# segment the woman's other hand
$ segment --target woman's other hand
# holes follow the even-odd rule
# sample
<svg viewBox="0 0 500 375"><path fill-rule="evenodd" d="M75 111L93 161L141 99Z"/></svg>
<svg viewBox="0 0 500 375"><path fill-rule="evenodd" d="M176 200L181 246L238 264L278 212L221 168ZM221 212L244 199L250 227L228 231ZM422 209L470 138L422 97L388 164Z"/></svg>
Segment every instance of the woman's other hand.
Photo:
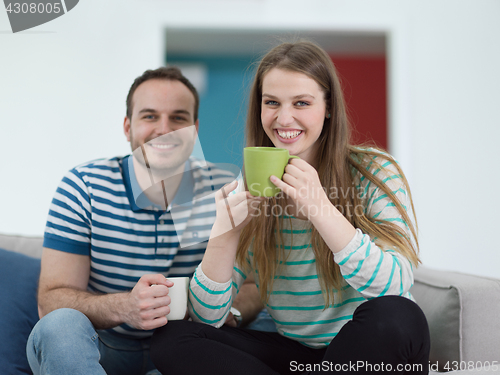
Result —
<svg viewBox="0 0 500 375"><path fill-rule="evenodd" d="M249 222L259 209L259 205L266 198L253 196L247 191L243 191L231 194L238 186L238 182L234 181L229 184L223 186L215 195L216 205L216 219L210 237L211 239L227 233L239 235L241 231Z"/></svg>

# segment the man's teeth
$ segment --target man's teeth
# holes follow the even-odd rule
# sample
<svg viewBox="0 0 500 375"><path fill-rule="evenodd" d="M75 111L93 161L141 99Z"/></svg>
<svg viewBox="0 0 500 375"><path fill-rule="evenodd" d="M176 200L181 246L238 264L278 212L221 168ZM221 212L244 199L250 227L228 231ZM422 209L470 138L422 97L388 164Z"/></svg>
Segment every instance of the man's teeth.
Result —
<svg viewBox="0 0 500 375"><path fill-rule="evenodd" d="M160 149L169 149L177 146L174 144L150 144L152 147Z"/></svg>
<svg viewBox="0 0 500 375"><path fill-rule="evenodd" d="M303 132L301 131L296 131L298 130L292 131L285 131L277 130L279 136L285 139L289 139L294 138L301 134Z"/></svg>

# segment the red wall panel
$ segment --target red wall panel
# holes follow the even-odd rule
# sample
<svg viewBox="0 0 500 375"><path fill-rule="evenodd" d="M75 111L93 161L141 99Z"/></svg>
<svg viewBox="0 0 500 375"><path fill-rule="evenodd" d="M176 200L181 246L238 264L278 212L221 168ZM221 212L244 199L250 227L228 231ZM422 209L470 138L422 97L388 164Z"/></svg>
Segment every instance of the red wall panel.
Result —
<svg viewBox="0 0 500 375"><path fill-rule="evenodd" d="M338 71L342 84L347 105L349 118L353 126L353 144L368 142L383 148L387 149L388 140L387 111L386 64L386 57L360 56L342 56L330 55Z"/></svg>

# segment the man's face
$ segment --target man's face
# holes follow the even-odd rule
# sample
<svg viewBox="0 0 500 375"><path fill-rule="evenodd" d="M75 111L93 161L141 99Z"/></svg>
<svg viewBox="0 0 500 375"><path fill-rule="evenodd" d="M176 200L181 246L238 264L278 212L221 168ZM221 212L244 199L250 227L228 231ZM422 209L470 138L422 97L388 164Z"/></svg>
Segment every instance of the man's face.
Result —
<svg viewBox="0 0 500 375"><path fill-rule="evenodd" d="M142 154L146 154L147 161L153 172L172 171L181 168L190 155L192 151L198 128L198 121L194 121L195 98L189 89L179 81L152 79L139 85L133 95L132 102L132 114L131 118L126 117L124 121L124 132L131 145L132 151L139 152L138 148L142 148ZM196 132L193 131L194 124ZM138 158L139 161L144 159Z"/></svg>

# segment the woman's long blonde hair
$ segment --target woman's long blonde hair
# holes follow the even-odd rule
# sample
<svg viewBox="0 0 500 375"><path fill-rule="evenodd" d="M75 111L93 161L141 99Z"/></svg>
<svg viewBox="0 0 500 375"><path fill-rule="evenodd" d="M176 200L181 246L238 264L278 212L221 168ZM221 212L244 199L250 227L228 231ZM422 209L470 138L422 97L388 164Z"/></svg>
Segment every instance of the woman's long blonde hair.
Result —
<svg viewBox="0 0 500 375"><path fill-rule="evenodd" d="M419 264L416 218L414 225L402 204L388 187L369 170L383 168L373 158L390 160L386 153L374 148L361 148L350 144L350 129L342 91L335 67L326 52L312 42L301 41L293 43L282 43L266 54L259 64L250 93L246 132L247 146L260 146L275 147L264 131L261 122L262 87L264 76L273 68L302 73L316 81L323 90L327 108L331 114L331 118L325 120L317 145L316 162L321 183L324 188L335 187L343 193L328 196L332 204L339 209L354 227L368 234L379 243L392 248L404 255L415 266ZM284 198L273 198L270 202L266 202L261 205L260 215L253 218L242 231L238 247L236 260L239 265L248 270L252 266L258 269L258 282L262 301L267 302L279 266L284 256L283 238L280 231L283 226L283 217L273 216L271 210L273 205L285 205ZM366 216L364 212L356 212L351 208L359 207L362 203L355 184L353 168L383 191L392 201L411 232L411 236L394 223ZM325 309L333 302L335 291L341 290L343 280L339 267L334 261L332 253L314 227L311 236L311 243L315 255L317 271L325 302ZM393 162L404 184L414 213L413 204L407 180L397 163ZM253 247L253 265L247 264L249 246ZM368 162L372 163L368 169Z"/></svg>

